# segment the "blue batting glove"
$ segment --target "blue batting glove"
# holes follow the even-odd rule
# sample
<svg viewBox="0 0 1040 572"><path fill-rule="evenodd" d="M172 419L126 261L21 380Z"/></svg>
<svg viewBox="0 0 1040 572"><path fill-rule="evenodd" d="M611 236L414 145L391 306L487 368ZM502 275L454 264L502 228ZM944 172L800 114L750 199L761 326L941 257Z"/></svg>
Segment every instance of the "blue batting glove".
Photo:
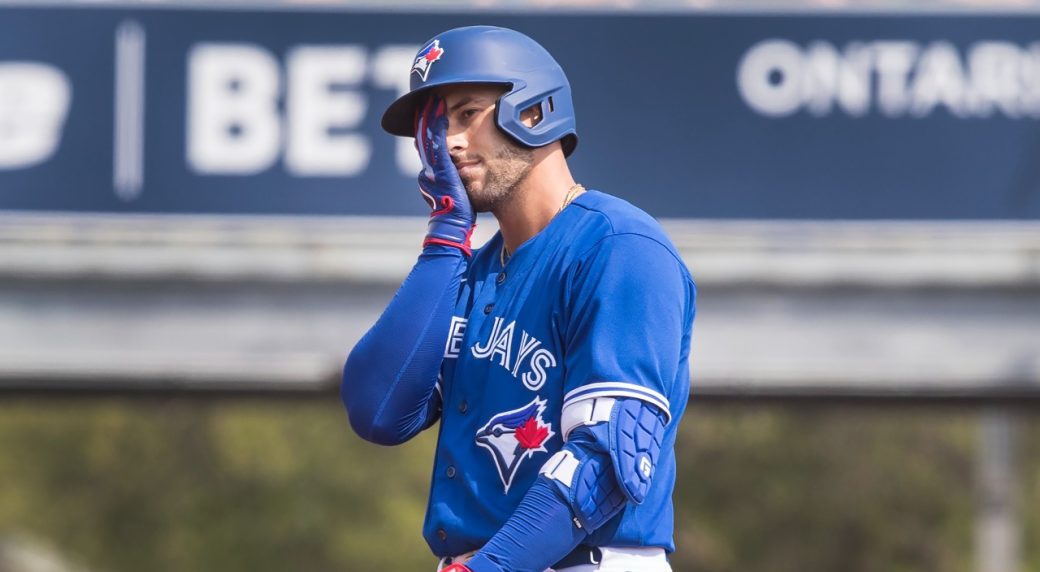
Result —
<svg viewBox="0 0 1040 572"><path fill-rule="evenodd" d="M415 124L416 144L423 167L418 177L419 190L432 210L423 246L437 244L457 247L467 256L471 255L470 239L475 225L475 218L467 193L449 153L446 141L448 122L444 100L431 94L422 108L417 111Z"/></svg>

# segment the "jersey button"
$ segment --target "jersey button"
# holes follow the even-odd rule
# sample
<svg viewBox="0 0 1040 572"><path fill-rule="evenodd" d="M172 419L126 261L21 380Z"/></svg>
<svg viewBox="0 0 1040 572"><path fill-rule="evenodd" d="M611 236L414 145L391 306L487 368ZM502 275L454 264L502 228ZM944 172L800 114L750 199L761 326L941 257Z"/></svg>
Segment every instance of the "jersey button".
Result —
<svg viewBox="0 0 1040 572"><path fill-rule="evenodd" d="M459 404L458 407L458 411L463 414L467 413L468 408L468 404L466 400L462 400Z"/></svg>
<svg viewBox="0 0 1040 572"><path fill-rule="evenodd" d="M493 308L494 304L490 303L484 307L484 312L486 315L491 313Z"/></svg>
<svg viewBox="0 0 1040 572"><path fill-rule="evenodd" d="M496 279L496 284L500 285L505 282L506 278L506 273L504 272L500 272L502 273L499 273Z"/></svg>
<svg viewBox="0 0 1040 572"><path fill-rule="evenodd" d="M443 529L438 529L436 532L437 537L442 541L446 541L447 537L447 532Z"/></svg>
<svg viewBox="0 0 1040 572"><path fill-rule="evenodd" d="M448 478L452 479L454 478L456 474L456 470L454 466L448 466L446 470L446 474Z"/></svg>

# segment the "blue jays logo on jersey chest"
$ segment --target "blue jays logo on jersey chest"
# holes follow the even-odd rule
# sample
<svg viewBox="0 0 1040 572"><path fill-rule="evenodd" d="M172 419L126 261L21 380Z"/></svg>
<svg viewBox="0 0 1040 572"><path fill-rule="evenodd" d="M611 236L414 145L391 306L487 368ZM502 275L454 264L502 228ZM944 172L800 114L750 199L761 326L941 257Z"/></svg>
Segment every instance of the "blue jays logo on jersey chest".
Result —
<svg viewBox="0 0 1040 572"><path fill-rule="evenodd" d="M543 418L547 403L545 399L535 397L531 402L522 407L494 415L488 422L477 431L475 439L477 445L489 451L504 487L504 493L507 493L522 462L540 452L547 452L545 444L555 434L550 423L546 423Z"/></svg>
<svg viewBox="0 0 1040 572"><path fill-rule="evenodd" d="M548 370L557 366L557 358L548 348L544 347L543 342L525 330L517 327L516 321L505 322L503 317L495 317L491 330L485 339L477 341L469 349L472 356L478 359L487 359L505 369L512 377L520 380L528 390L537 391L542 388L548 377ZM451 326L445 354L449 358L458 357L468 322L465 318L454 317Z"/></svg>
<svg viewBox="0 0 1040 572"><path fill-rule="evenodd" d="M492 388L484 407L512 407L523 392L509 389L511 379L520 381L512 387L535 391L545 387L552 369L557 367L558 359L542 340L518 325L516 320L507 321L504 317L493 317L489 324L480 317L469 320L457 316L452 319L444 354L445 358L458 359L457 366L466 369L461 379L482 380L481 386ZM523 462L541 452L547 452L546 444L556 433L553 429L551 420L544 417L549 403L547 399L536 396L524 406L495 414L475 432L474 443L487 451L507 494ZM466 334L471 327L478 329Z"/></svg>

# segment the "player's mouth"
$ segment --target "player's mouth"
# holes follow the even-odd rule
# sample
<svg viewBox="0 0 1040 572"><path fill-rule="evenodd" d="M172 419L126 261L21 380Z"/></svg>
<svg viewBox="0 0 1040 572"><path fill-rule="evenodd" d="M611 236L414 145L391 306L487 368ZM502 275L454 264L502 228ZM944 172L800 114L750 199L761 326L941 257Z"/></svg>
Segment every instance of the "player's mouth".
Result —
<svg viewBox="0 0 1040 572"><path fill-rule="evenodd" d="M460 177L464 177L475 172L480 162L479 160L469 160L465 161L460 161L456 163L456 167L459 173Z"/></svg>

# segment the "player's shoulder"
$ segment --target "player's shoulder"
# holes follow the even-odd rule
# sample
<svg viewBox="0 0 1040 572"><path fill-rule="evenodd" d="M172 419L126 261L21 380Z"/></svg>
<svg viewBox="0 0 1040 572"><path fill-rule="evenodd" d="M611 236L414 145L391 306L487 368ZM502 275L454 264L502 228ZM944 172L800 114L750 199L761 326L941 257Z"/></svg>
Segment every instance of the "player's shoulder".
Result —
<svg viewBox="0 0 1040 572"><path fill-rule="evenodd" d="M584 228L584 246L592 247L598 244L614 244L626 242L651 246L655 243L676 259L680 259L676 248L658 221L640 208L621 198L596 190L590 190L578 197L571 205L582 210L578 224Z"/></svg>
<svg viewBox="0 0 1040 572"><path fill-rule="evenodd" d="M585 211L585 218L596 220L602 224L608 226L611 233L637 233L641 232L652 233L662 233L659 223L643 210L622 198L597 190L590 189L576 198L572 204Z"/></svg>

